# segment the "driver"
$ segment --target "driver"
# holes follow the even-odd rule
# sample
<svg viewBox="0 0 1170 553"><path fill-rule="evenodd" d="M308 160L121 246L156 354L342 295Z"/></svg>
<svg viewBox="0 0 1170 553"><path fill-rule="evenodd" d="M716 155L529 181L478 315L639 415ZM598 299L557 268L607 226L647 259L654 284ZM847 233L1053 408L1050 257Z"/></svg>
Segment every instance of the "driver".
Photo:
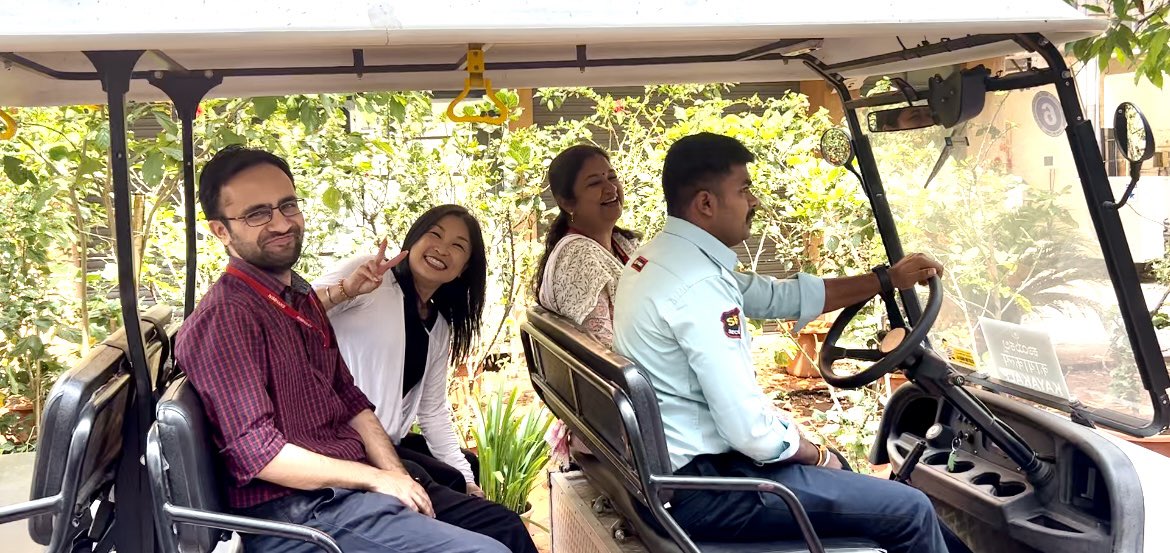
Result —
<svg viewBox="0 0 1170 553"><path fill-rule="evenodd" d="M844 471L836 457L805 439L790 416L776 409L755 380L745 317L797 319L798 328L820 314L867 300L882 291L882 283L902 290L942 273L942 265L922 254L908 255L893 266L860 276L823 279L805 274L785 280L736 271L737 255L730 247L747 239L758 199L753 195L747 165L755 156L734 138L707 133L681 138L667 151L662 178L668 216L664 230L635 254L619 281L614 304L614 349L642 366L657 393L672 466L676 475L758 477L783 483L799 497L820 536L870 537L893 553L941 553L949 546L929 500L922 492L900 483ZM799 530L785 505L773 495L750 492L678 491L667 509L683 528L695 539L735 541L799 538ZM957 539L951 552L967 551Z"/></svg>

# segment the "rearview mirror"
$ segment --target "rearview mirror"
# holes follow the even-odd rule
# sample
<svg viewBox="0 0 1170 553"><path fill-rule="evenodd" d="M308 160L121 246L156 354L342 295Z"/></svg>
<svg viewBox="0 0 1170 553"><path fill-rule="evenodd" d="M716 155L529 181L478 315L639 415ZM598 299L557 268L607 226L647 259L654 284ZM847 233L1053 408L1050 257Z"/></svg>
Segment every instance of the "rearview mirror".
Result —
<svg viewBox="0 0 1170 553"><path fill-rule="evenodd" d="M1121 198L1120 202L1106 202L1106 207L1119 208L1125 205L1139 180L1142 163L1154 156L1154 138L1149 123L1140 110L1133 104L1129 102L1123 102L1116 109L1114 119L1114 132L1117 145L1122 157L1129 161L1131 181Z"/></svg>
<svg viewBox="0 0 1170 553"><path fill-rule="evenodd" d="M886 132L918 129L928 127L936 124L934 116L930 107L923 104L923 106L911 106L868 113L868 127L870 132Z"/></svg>
<svg viewBox="0 0 1170 553"><path fill-rule="evenodd" d="M854 153L851 139L845 131L839 128L830 128L823 133L820 143L820 151L823 159L834 166L840 167L848 164L854 159Z"/></svg>

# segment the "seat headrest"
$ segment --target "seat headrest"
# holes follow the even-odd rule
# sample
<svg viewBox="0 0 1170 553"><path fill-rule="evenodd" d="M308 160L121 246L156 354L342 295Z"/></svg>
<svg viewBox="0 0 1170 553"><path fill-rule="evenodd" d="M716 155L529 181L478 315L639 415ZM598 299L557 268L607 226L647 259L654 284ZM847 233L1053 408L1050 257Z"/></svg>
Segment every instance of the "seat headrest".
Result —
<svg viewBox="0 0 1170 553"><path fill-rule="evenodd" d="M527 311L527 321L558 344L583 363L608 380L617 383L624 380L624 370L635 365L631 361L613 351L591 336L567 319L540 306L534 306Z"/></svg>
<svg viewBox="0 0 1170 553"><path fill-rule="evenodd" d="M567 319L539 306L528 309L527 321L531 328L558 346L564 352L542 351L538 364L550 354L560 359L561 363L544 363L542 376L556 388L558 383L573 380L576 398L582 401L593 398L588 404L575 404L578 411L575 418L584 422L620 420L617 404L605 393L589 393L591 387L587 380L568 374L554 374L566 371L588 371L617 388L633 408L638 425L637 432L641 436L645 450L644 456L651 471L656 474L669 474L671 470L657 397L652 385L642 370L630 360L612 351ZM596 428L598 435L610 435L614 429ZM549 349L535 339L534 346L543 350ZM610 417L596 411L601 409L613 411ZM575 399L564 397L565 403L572 403ZM568 415L553 412L563 419ZM566 353L571 359L563 359ZM537 367L530 367L531 373Z"/></svg>

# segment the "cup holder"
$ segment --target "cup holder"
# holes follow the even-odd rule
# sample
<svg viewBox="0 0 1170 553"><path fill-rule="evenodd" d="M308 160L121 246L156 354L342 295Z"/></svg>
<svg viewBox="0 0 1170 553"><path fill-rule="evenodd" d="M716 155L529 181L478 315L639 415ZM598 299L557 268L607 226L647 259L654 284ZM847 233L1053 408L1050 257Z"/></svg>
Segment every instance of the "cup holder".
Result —
<svg viewBox="0 0 1170 553"><path fill-rule="evenodd" d="M976 476L972 479L972 483L976 485L987 485L993 487L1000 485L1001 476L997 473L987 472L989 473L982 473Z"/></svg>
<svg viewBox="0 0 1170 553"><path fill-rule="evenodd" d="M1002 481L1001 476L997 473L990 472L979 474L971 480L972 484L979 486L988 486L991 488L990 492L993 496L1000 497L1011 497L1023 493L1026 489L1026 485L1021 482L1015 481Z"/></svg>
<svg viewBox="0 0 1170 553"><path fill-rule="evenodd" d="M950 454L949 452L938 452L925 457L922 461L928 465L941 466L945 470ZM954 470L949 472L957 474L969 471L974 468L974 462L962 460L957 460L954 466Z"/></svg>

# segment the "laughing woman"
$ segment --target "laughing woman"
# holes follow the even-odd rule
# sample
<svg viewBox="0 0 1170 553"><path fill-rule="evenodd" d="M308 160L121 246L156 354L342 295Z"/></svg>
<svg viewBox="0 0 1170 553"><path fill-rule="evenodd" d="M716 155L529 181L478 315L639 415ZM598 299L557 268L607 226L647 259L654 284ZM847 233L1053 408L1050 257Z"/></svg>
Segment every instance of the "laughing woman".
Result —
<svg viewBox="0 0 1170 553"><path fill-rule="evenodd" d="M519 518L502 507L484 500L468 456L462 453L453 427L447 392L447 366L465 361L478 332L483 311L487 271L484 242L478 221L463 206L443 205L428 210L411 226L402 244L404 253L390 260L384 260L385 241L375 256L362 256L344 261L313 283L336 332L338 345L355 381L373 403L377 415L409 471L412 463L422 468L434 485L425 485L439 520L494 537L517 552L537 551ZM409 433L416 419L423 436Z"/></svg>
<svg viewBox="0 0 1170 553"><path fill-rule="evenodd" d="M560 211L549 230L536 281L539 303L544 307L572 320L589 331L606 346L612 347L612 301L622 269L637 246L637 234L615 226L623 211L623 189L604 149L590 145L577 145L564 150L553 159L548 169L548 183Z"/></svg>

